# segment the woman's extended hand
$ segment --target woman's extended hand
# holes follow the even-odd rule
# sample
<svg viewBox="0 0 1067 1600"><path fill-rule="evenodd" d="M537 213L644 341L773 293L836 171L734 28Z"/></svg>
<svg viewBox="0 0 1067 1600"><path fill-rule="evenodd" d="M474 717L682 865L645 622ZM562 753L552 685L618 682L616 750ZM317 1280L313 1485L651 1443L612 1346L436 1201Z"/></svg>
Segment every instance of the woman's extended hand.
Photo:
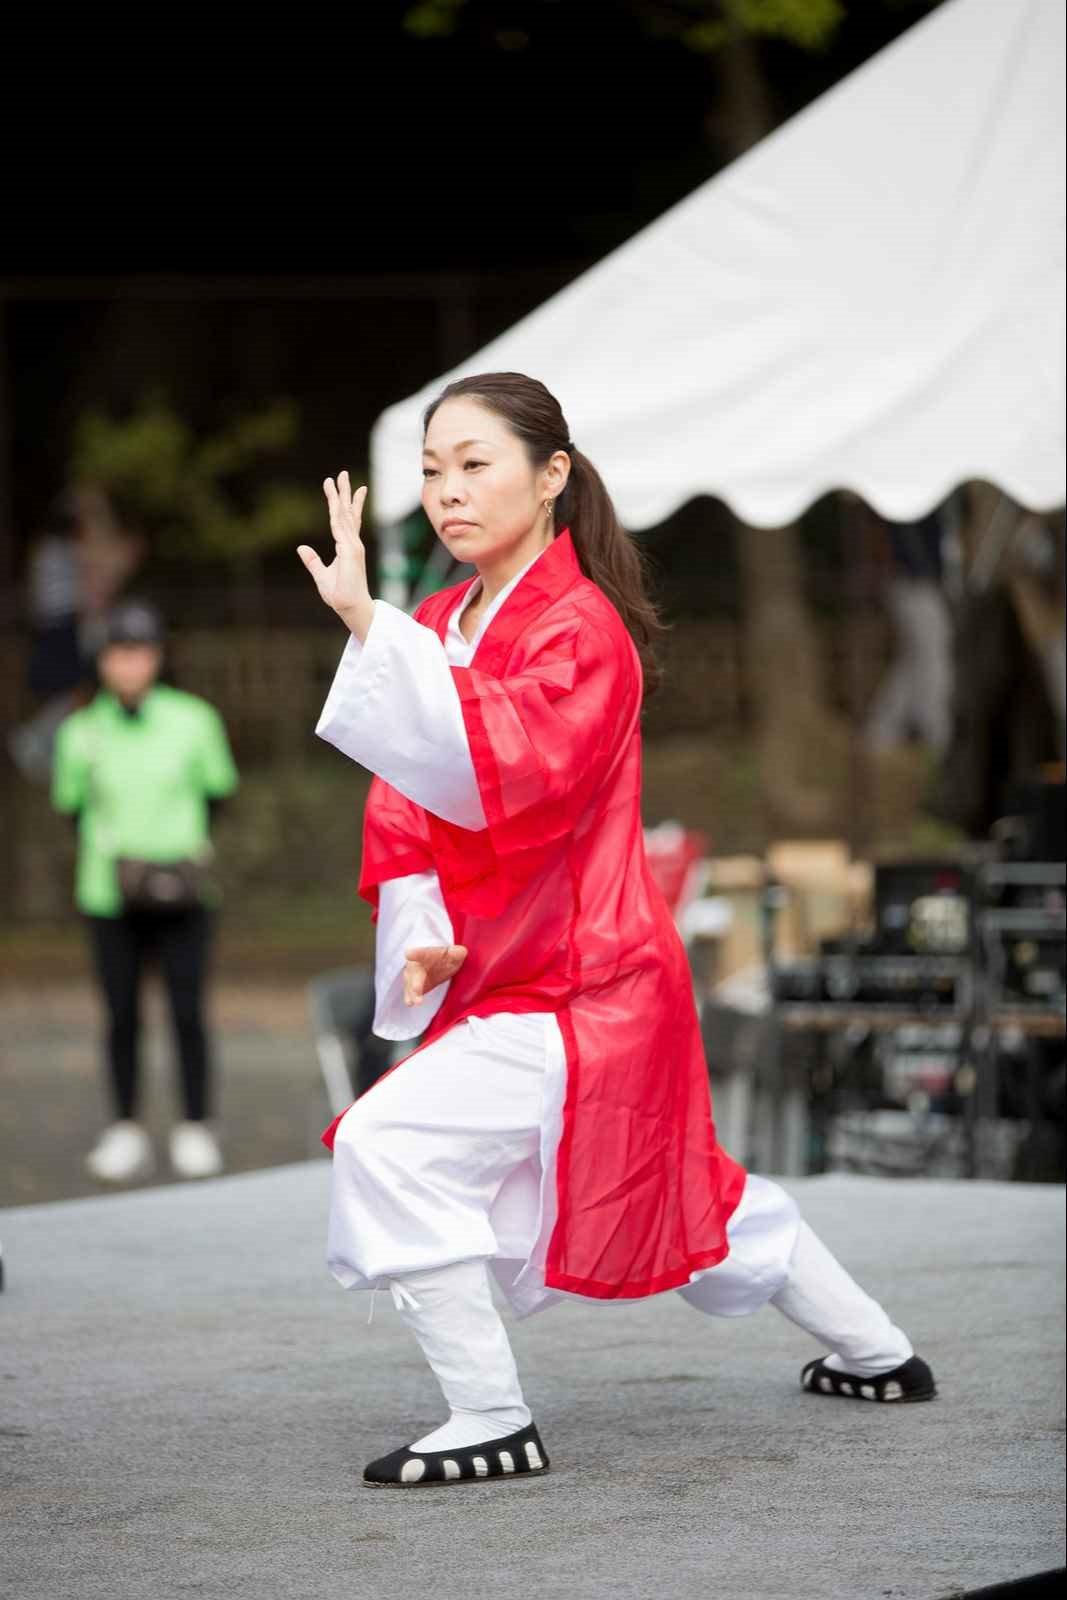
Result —
<svg viewBox="0 0 1067 1600"><path fill-rule="evenodd" d="M466 947L454 944L442 947L417 947L405 951L404 984L404 1001L407 1006L417 1005L426 995L440 984L449 980L458 972L466 958L468 952Z"/></svg>
<svg viewBox="0 0 1067 1600"><path fill-rule="evenodd" d="M361 539L361 520L367 489L361 486L353 497L348 471L341 471L336 482L330 477L323 484L335 546L334 559L326 565L309 545L300 545L297 553L312 576L322 600L337 613L362 643L373 619L374 603L369 591L366 573L366 551Z"/></svg>

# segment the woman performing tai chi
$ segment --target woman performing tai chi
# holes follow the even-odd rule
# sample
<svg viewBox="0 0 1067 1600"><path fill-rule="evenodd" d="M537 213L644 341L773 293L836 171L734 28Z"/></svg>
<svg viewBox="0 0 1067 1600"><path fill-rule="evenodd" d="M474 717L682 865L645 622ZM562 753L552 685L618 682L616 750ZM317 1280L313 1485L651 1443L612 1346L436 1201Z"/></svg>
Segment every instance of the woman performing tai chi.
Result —
<svg viewBox="0 0 1067 1600"><path fill-rule="evenodd" d="M438 1379L450 1414L441 1427L367 1466L367 1483L408 1486L544 1472L550 1461L521 1389L507 1335L490 1293L490 1272L520 1316L567 1296L625 1302L676 1289L700 1312L743 1316L769 1301L829 1351L803 1368L802 1385L813 1393L889 1402L932 1399L934 1379L907 1339L818 1240L779 1185L747 1173L717 1145L687 955L645 860L640 807L642 689L657 618L645 593L640 561L591 462L573 446L559 404L539 381L504 372L450 384L425 413L423 506L446 549L478 575L427 599L412 618L370 594L360 533L364 488L353 493L346 472L324 483L336 553L328 566L306 545L298 553L350 635L316 732L375 774L366 810L360 890L377 914L376 1033L425 1042L338 1119L324 1137L334 1154L328 1245L329 1270L347 1288L387 1287Z"/></svg>

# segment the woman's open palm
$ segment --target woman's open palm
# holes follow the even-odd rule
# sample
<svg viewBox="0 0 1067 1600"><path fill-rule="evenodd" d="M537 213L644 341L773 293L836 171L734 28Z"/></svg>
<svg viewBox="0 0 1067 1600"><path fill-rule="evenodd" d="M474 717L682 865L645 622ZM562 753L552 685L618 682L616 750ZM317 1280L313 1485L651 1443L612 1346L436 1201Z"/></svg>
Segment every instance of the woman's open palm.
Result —
<svg viewBox="0 0 1067 1600"><path fill-rule="evenodd" d="M334 559L327 564L307 545L298 546L298 554L312 576L322 600L347 621L370 603L366 572L366 553L361 537L362 512L367 493L366 486L358 488L353 496L348 471L341 471L336 482L331 478L325 479L323 487L327 502L335 549Z"/></svg>

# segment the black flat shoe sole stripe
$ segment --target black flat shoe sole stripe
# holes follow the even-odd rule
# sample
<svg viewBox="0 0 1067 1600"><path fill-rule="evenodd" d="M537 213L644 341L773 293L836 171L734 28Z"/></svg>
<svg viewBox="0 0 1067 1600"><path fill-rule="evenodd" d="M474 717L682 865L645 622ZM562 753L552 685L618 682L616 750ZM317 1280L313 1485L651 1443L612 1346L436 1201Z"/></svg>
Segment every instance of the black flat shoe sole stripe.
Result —
<svg viewBox="0 0 1067 1600"><path fill-rule="evenodd" d="M362 1479L363 1487L406 1490L430 1488L449 1488L466 1485L513 1481L528 1477L543 1476L552 1469L547 1465L539 1468L527 1468L510 1472L499 1471L483 1476L463 1476L456 1478L424 1478L412 1481Z"/></svg>

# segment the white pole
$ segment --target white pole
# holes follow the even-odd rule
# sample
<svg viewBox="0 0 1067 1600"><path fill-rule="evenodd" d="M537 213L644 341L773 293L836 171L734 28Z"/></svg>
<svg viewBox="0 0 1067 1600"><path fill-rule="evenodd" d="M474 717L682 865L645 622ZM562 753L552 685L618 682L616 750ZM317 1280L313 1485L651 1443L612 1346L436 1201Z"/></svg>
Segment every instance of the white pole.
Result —
<svg viewBox="0 0 1067 1600"><path fill-rule="evenodd" d="M387 602L401 609L406 609L409 597L408 566L403 523L395 522L384 526L379 532L378 544L379 558L378 586L380 597Z"/></svg>

